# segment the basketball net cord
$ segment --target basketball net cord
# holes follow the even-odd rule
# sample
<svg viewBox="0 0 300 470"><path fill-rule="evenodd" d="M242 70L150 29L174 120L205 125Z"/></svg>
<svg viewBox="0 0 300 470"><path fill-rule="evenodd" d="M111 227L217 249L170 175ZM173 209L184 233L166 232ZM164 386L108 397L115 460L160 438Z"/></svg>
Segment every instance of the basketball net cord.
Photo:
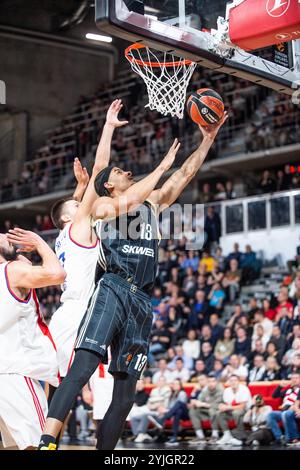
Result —
<svg viewBox="0 0 300 470"><path fill-rule="evenodd" d="M178 60L174 55L167 52L162 53L164 57L159 59L154 52L147 47L143 48L147 55L147 58L143 58L139 49L135 49L138 59L134 55L132 50L128 59L134 72L141 76L147 87L149 102L146 106L152 110L156 110L164 116L170 115L182 119L184 115L185 101L186 100L187 88L197 64L193 62L188 62L183 59Z"/></svg>

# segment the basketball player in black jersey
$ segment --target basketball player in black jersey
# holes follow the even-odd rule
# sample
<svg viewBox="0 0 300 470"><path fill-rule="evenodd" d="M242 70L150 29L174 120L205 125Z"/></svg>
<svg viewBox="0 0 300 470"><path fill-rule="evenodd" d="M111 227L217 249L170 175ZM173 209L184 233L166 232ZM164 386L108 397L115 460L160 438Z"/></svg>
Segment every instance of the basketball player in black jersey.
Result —
<svg viewBox="0 0 300 470"><path fill-rule="evenodd" d="M218 126L207 128L200 127L203 137L201 145L163 185L161 189L154 190L161 177L172 165L180 146L176 139L169 152L160 165L148 176L137 183L133 179L131 172L125 172L118 168L110 166L100 172L95 181L95 188L99 197L94 204L93 213L94 225L100 241L99 264L104 272L91 299L88 310L80 328L75 349L76 353L72 367L53 398L39 449L46 450L55 448L55 441L64 420L75 398L101 362L105 360L107 349L111 345L112 360L110 370L114 377L114 388L112 402L102 422L97 447L100 451L114 449L134 401L136 384L147 361L147 355L152 324L152 309L150 297L157 273L159 235L157 223L158 214L173 203L196 174L202 165L221 127L227 119L226 113Z"/></svg>

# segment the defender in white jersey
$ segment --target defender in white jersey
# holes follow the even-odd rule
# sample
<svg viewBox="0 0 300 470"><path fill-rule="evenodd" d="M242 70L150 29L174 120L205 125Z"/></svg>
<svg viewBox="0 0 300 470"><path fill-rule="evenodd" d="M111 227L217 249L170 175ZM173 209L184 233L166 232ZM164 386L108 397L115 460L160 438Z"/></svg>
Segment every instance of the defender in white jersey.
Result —
<svg viewBox="0 0 300 470"><path fill-rule="evenodd" d="M47 399L39 381L45 381L56 387L59 383L58 366L55 345L49 331L40 314L39 303L34 288L56 285L64 281L65 273L51 249L37 234L19 229L14 229L7 235L0 234L0 386L0 430L5 447L16 446L20 449L37 447L47 412ZM11 243L15 243L24 247L24 251L31 251L36 250L42 258L42 266L33 266L24 256L19 256Z"/></svg>
<svg viewBox="0 0 300 470"><path fill-rule="evenodd" d="M81 167L79 160L75 158L74 171L78 184L76 191L76 195L80 202L73 198L60 200L54 204L51 213L53 223L60 231L55 246L56 253L67 274L65 282L62 286L61 306L52 317L49 328L57 346L60 372L61 376L65 377L72 361L74 345L80 323L86 311L89 299L94 289L94 281L98 255L99 251L97 237L91 224L91 214L93 205L97 197L94 187L94 180L99 171L108 165L110 158L110 151L113 134L115 129L128 123L124 121L119 121L118 115L123 106L121 100L115 100L109 108L101 139L97 151L91 179L89 180L86 169Z"/></svg>
<svg viewBox="0 0 300 470"><path fill-rule="evenodd" d="M93 292L95 275L98 253L98 244L97 240L92 246L85 246L78 243L72 238L72 223L69 221L61 231L55 243L55 250L56 254L67 274L64 284L61 286L62 290L61 300L62 306L53 314L49 327L56 344L61 377L65 377L71 362L74 344L79 326L88 304L89 299Z"/></svg>

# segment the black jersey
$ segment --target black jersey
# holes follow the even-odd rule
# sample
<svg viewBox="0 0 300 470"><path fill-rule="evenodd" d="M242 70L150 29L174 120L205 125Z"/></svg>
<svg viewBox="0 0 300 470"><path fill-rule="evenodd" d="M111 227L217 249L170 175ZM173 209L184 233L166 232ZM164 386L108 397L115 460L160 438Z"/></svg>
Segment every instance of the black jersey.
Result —
<svg viewBox="0 0 300 470"><path fill-rule="evenodd" d="M141 289L150 294L153 288L158 268L158 254L159 236L158 222L154 207L147 201L134 211L109 221L105 221L99 220L95 225L95 230L100 241L99 248L99 264L107 273L114 273L131 282Z"/></svg>

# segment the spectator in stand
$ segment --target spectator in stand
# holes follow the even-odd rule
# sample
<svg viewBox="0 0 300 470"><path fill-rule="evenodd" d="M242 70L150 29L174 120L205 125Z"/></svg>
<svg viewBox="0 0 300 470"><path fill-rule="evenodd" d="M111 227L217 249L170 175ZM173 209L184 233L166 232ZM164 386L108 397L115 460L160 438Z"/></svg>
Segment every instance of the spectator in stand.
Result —
<svg viewBox="0 0 300 470"><path fill-rule="evenodd" d="M233 252L229 253L229 254L226 258L226 267L228 268L230 264L230 261L233 259L237 260L238 264L239 264L242 254L243 253L239 251L239 245L238 243L234 243L233 248Z"/></svg>
<svg viewBox="0 0 300 470"><path fill-rule="evenodd" d="M222 373L224 365L223 364L221 360L215 359L213 367L211 374L214 374L215 378L219 381L221 380Z"/></svg>
<svg viewBox="0 0 300 470"><path fill-rule="evenodd" d="M254 348L255 343L257 339L260 339L262 342L265 348L267 347L269 338L265 333L264 327L263 327L261 323L257 323L259 324L255 325L255 332L253 332L252 337L252 348Z"/></svg>
<svg viewBox="0 0 300 470"><path fill-rule="evenodd" d="M285 337L281 334L281 331L279 326L275 324L273 327L271 336L270 341L275 344L275 347L278 352L280 358L281 357L282 357L286 349L286 341Z"/></svg>
<svg viewBox="0 0 300 470"><path fill-rule="evenodd" d="M218 411L218 407L223 399L223 388L216 379L213 373L208 376L207 383L207 387L198 394L198 396L190 400L189 407L189 416L192 422L197 439L190 442L191 445L200 444L207 441L206 440L202 426L202 421L210 420L212 429L210 443L215 444L218 439L219 435L218 427L216 418Z"/></svg>
<svg viewBox="0 0 300 470"><path fill-rule="evenodd" d="M259 339L258 338L255 342L254 349L253 348L249 354L248 353L247 359L249 367L253 367L254 359L254 358L257 354L262 355L265 360L268 356L266 352L265 348L262 341Z"/></svg>
<svg viewBox="0 0 300 470"><path fill-rule="evenodd" d="M213 271L214 267L214 259L210 254L208 251L204 251L201 258L199 265L199 269L203 266L207 267L206 268L206 273L210 273Z"/></svg>
<svg viewBox="0 0 300 470"><path fill-rule="evenodd" d="M207 300L208 298L210 310L215 311L222 311L223 305L225 298L226 297L225 292L222 288L221 284L217 281L212 287L209 294L208 295Z"/></svg>
<svg viewBox="0 0 300 470"><path fill-rule="evenodd" d="M286 443L294 444L298 442L300 437L295 418L294 406L300 395L300 373L294 373L291 377L290 385L287 387L278 386L271 396L274 398L282 398L281 411L272 411L267 417L268 427L271 429L275 439L275 444L279 445L283 443L283 437L279 422L282 421L284 429L285 439Z"/></svg>
<svg viewBox="0 0 300 470"><path fill-rule="evenodd" d="M217 441L217 445L226 445L241 446L245 437L245 432L243 424L243 419L246 412L251 403L251 394L249 388L245 385L241 384L238 375L231 375L228 382L229 386L224 390L223 397L223 402L219 406L219 410L217 414L217 420L219 428L223 431L223 437ZM236 424L236 428L234 431L234 435L230 432L228 422L233 419Z"/></svg>
<svg viewBox="0 0 300 470"><path fill-rule="evenodd" d="M269 356L266 361L266 369L262 378L261 381L272 381L279 380L281 377L280 371L280 367L275 357Z"/></svg>
<svg viewBox="0 0 300 470"><path fill-rule="evenodd" d="M196 329L196 330L200 329L203 323L205 317L208 311L209 306L207 300L206 301L205 291L201 290L197 290L195 296L195 300L192 306L192 308L187 320L187 325L188 329Z"/></svg>
<svg viewBox="0 0 300 470"><path fill-rule="evenodd" d="M209 324L206 324L202 326L201 332L200 339L202 343L205 342L209 342L213 347L215 344L212 334L212 330Z"/></svg>
<svg viewBox="0 0 300 470"><path fill-rule="evenodd" d="M152 389L149 398L147 402L147 411L143 408L140 414L137 414L131 418L131 429L133 434L135 438L135 443L140 443L148 441L152 442L152 438L147 433L148 426L149 422L147 417L152 414L157 415L159 410L163 407L164 408L168 408L172 391L169 385L167 385L165 378L161 377L157 383L157 387Z"/></svg>
<svg viewBox="0 0 300 470"><path fill-rule="evenodd" d="M233 185L232 181L228 180L226 183L225 187L226 193L226 199L229 200L234 199L236 198L236 194L233 188Z"/></svg>
<svg viewBox="0 0 300 470"><path fill-rule="evenodd" d="M151 341L151 345L149 349L149 359L152 365L154 361L153 355L160 353L165 353L169 346L171 341L171 335L168 330L165 326L163 319L158 318L155 322L154 328L152 332Z"/></svg>
<svg viewBox="0 0 300 470"><path fill-rule="evenodd" d="M236 325L243 316L245 316L245 314L243 313L241 305L237 303L234 307L234 311L227 323L226 326L227 327L231 329L234 329Z"/></svg>
<svg viewBox="0 0 300 470"><path fill-rule="evenodd" d="M262 304L263 311L265 318L267 318L272 321L274 320L276 315L276 311L275 310L271 308L270 300L266 298L266 299L263 300L263 306Z"/></svg>
<svg viewBox="0 0 300 470"><path fill-rule="evenodd" d="M223 256L223 252L221 247L217 247L216 251L214 255L215 261L215 267L217 266L220 271L223 272L225 268L225 257ZM219 279L218 279L219 281L221 280Z"/></svg>
<svg viewBox="0 0 300 470"><path fill-rule="evenodd" d="M184 349L181 345L177 345L175 348L175 355L173 359L169 362L168 367L171 371L176 369L176 362L178 358L182 359L184 367L185 368L189 370L192 370L194 361L188 356L184 353Z"/></svg>
<svg viewBox="0 0 300 470"><path fill-rule="evenodd" d="M182 268L184 269L191 268L195 273L198 269L199 263L199 260L198 251L197 254L193 251L188 251L187 255L181 265Z"/></svg>
<svg viewBox="0 0 300 470"><path fill-rule="evenodd" d="M300 354L296 354L293 358L291 364L282 371L282 378L285 379L290 379L292 374L295 373L300 373Z"/></svg>
<svg viewBox="0 0 300 470"><path fill-rule="evenodd" d="M255 313L259 310L257 299L255 297L251 297L253 298L250 298L248 306L247 316L250 322L253 322L254 317Z"/></svg>
<svg viewBox="0 0 300 470"><path fill-rule="evenodd" d="M273 440L273 435L271 431L267 426L267 417L272 410L271 406L265 404L263 397L260 395L254 395L251 408L247 411L243 419L244 424L250 426L251 430L247 435L247 438L244 445L250 446L269 445Z"/></svg>
<svg viewBox="0 0 300 470"><path fill-rule="evenodd" d="M187 339L184 341L182 346L184 351L184 354L194 360L195 360L199 357L200 353L200 342L198 338L197 337L197 332L194 330L189 330L187 334Z"/></svg>
<svg viewBox="0 0 300 470"><path fill-rule="evenodd" d="M187 395L185 391L181 380L174 380L171 386L172 390L172 394L170 398L169 405L165 410L163 407L160 408L158 416L153 415L149 416L149 420L159 429L162 430L164 426L165 421L171 419L173 420L172 425L172 435L165 444L168 446L178 446L179 444L177 437L181 420L188 420L189 418L188 409L187 405L188 399Z"/></svg>
<svg viewBox="0 0 300 470"><path fill-rule="evenodd" d="M259 189L261 193L271 193L275 191L276 187L274 179L271 176L269 171L267 170L265 170L262 175L262 177L258 184L258 189Z"/></svg>
<svg viewBox="0 0 300 470"><path fill-rule="evenodd" d="M290 187L292 175L290 171L290 166L289 164L285 164L283 172L284 172L283 181L283 190L288 190Z"/></svg>
<svg viewBox="0 0 300 470"><path fill-rule="evenodd" d="M214 196L211 190L210 184L209 183L205 183L202 188L202 192L200 196L200 199L201 203L205 204L211 202L214 198Z"/></svg>
<svg viewBox="0 0 300 470"><path fill-rule="evenodd" d="M238 269L238 261L235 259L231 259L229 263L230 268L226 272L222 282L223 286L225 289L227 296L230 302L233 302L236 298L240 290L241 272L242 271Z"/></svg>
<svg viewBox="0 0 300 470"><path fill-rule="evenodd" d="M228 364L224 367L222 374L222 381L225 382L232 376L230 375L236 375L242 381L246 381L246 380L248 376L248 371L246 367L242 364L242 361L240 357L235 354L233 354L229 359L229 360Z"/></svg>
<svg viewBox="0 0 300 470"><path fill-rule="evenodd" d="M161 377L163 377L165 379L166 383L170 383L172 381L172 377L171 372L168 368L168 364L166 359L165 358L161 358L158 362L158 371L154 373L153 377L152 378L152 382L155 386L157 384Z"/></svg>
<svg viewBox="0 0 300 470"><path fill-rule="evenodd" d="M204 375L206 378L206 370L205 363L203 360L199 359L197 359L195 363L195 367L190 377L190 382L197 382L199 378L203 377Z"/></svg>
<svg viewBox="0 0 300 470"><path fill-rule="evenodd" d="M210 315L209 322L211 330L211 335L213 344L215 345L219 339L223 336L224 327L220 324L220 320L218 315L217 313L213 313Z"/></svg>
<svg viewBox="0 0 300 470"><path fill-rule="evenodd" d="M216 283L221 283L223 279L224 275L224 274L220 269L218 260L214 259L214 264L213 269L209 275L208 276L207 281L207 285L210 286L214 285ZM216 249L219 250L219 249L220 248Z"/></svg>
<svg viewBox="0 0 300 470"><path fill-rule="evenodd" d="M236 339L234 349L234 354L241 356L247 357L249 354L251 350L251 340L247 336L245 329L238 327L236 331Z"/></svg>
<svg viewBox="0 0 300 470"><path fill-rule="evenodd" d="M276 312L275 321L279 326L282 333L287 333L287 328L289 321L289 319L292 314L293 317L293 306L288 297L288 293L287 289L283 288L282 287L277 297L278 305L276 308ZM288 315L291 314L290 316Z"/></svg>
<svg viewBox="0 0 300 470"><path fill-rule="evenodd" d="M260 324L263 328L264 330L265 340L267 341L269 340L272 334L273 328L273 322L266 317L264 315L263 311L259 310L258 309L254 315L254 324L253 335L255 336L257 333L257 329Z"/></svg>
<svg viewBox="0 0 300 470"><path fill-rule="evenodd" d="M204 341L201 346L201 351L200 358L205 364L205 369L207 374L211 372L213 368L215 358L213 353L213 349L211 343L207 341Z"/></svg>
<svg viewBox="0 0 300 470"><path fill-rule="evenodd" d="M219 242L221 235L221 221L219 216L215 211L214 207L213 206L209 206L207 210L207 214L205 218L204 229L205 232L207 237L207 244L211 252L215 251L219 243Z"/></svg>
<svg viewBox="0 0 300 470"><path fill-rule="evenodd" d="M274 358L279 362L277 363L281 363L281 357L278 351L274 342L270 341L267 344L266 351L267 355Z"/></svg>
<svg viewBox="0 0 300 470"><path fill-rule="evenodd" d="M148 410L147 407L147 403L149 398L149 394L145 391L145 386L143 380L139 380L137 381L136 390L134 404L132 408L128 417L130 421L133 416L139 415Z"/></svg>
<svg viewBox="0 0 300 470"><path fill-rule="evenodd" d="M266 368L263 355L261 355L257 354L254 358L254 363L253 367L249 370L248 378L248 382L258 382L263 380L264 375L266 371Z"/></svg>
<svg viewBox="0 0 300 470"><path fill-rule="evenodd" d="M229 358L233 353L234 352L235 340L236 339L232 338L231 328L226 327L223 332L223 337L217 341L214 351L215 358L220 360L221 361L225 364L226 364Z"/></svg>
<svg viewBox="0 0 300 470"><path fill-rule="evenodd" d="M259 275L260 270L261 266L261 262L257 261L256 254L252 249L250 245L246 245L245 249L245 253L243 253L240 259L240 263L239 265L242 270L242 279L243 283L247 284L251 284L252 281L256 279Z"/></svg>
<svg viewBox="0 0 300 470"><path fill-rule="evenodd" d="M226 200L227 196L224 184L220 182L219 182L217 183L216 184L216 193L214 197L214 200L217 201L222 201Z"/></svg>
<svg viewBox="0 0 300 470"><path fill-rule="evenodd" d="M300 353L300 338L296 338L293 342L292 344L292 348L287 351L284 356L282 360L282 364L286 366L290 366L295 356L298 356Z"/></svg>

